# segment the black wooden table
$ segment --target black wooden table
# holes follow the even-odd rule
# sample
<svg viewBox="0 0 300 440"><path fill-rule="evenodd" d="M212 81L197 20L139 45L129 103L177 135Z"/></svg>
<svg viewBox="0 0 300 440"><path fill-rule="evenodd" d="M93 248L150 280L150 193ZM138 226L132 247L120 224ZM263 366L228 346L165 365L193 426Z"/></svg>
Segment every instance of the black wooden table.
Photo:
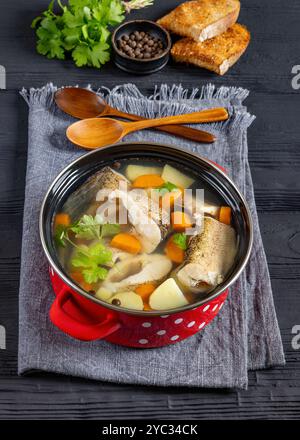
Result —
<svg viewBox="0 0 300 440"><path fill-rule="evenodd" d="M0 350L0 418L111 418L249 418L300 418L300 351L292 350L292 327L300 323L300 297L299 293L300 265L300 125L299 121L300 93L291 86L291 67L300 63L300 27L300 5L298 0L243 0L240 22L248 25L252 33L252 44L243 59L223 78L202 70L170 63L163 71L148 77L135 77L121 72L110 63L100 70L75 68L71 61L48 60L36 54L34 36L29 23L46 5L48 1L1 0L0 29L0 65L5 66L7 73L7 89L0 92L0 324L7 328L7 350ZM286 367L249 373L249 391L221 391L190 389L171 389L123 386L44 374L38 376L21 378L17 376L18 296L22 219L27 147L27 107L18 94L21 87L37 87L51 81L55 84L104 85L108 87L132 81L145 92L151 92L155 84L177 82L188 88L197 87L209 82L219 85L237 85L251 89L247 103L250 111L258 116L249 133L249 153L261 228L271 274L275 300L287 362ZM133 16L146 16L155 19L178 3L174 0L155 0L155 6Z"/></svg>

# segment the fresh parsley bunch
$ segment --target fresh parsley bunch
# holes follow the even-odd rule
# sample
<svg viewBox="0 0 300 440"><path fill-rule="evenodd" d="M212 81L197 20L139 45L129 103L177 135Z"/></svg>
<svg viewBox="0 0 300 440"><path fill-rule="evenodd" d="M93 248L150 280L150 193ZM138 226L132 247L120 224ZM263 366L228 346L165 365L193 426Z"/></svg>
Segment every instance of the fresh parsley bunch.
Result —
<svg viewBox="0 0 300 440"><path fill-rule="evenodd" d="M37 52L51 58L66 59L66 53L70 53L77 67L88 66L99 68L110 59L110 26L116 26L124 20L125 16L125 12L152 4L152 0L133 0L126 2L119 0L68 0L67 4L63 5L61 0L56 0L61 12L57 14L54 11L55 0L52 0L47 10L40 16L34 19L32 23L32 28L36 29L37 41Z"/></svg>

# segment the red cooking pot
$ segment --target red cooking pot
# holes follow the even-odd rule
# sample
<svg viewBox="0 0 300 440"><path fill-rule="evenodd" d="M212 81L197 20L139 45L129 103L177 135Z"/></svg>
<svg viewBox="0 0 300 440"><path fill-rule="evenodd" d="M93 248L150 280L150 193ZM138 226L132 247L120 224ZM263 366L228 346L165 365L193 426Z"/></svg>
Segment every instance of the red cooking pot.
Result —
<svg viewBox="0 0 300 440"><path fill-rule="evenodd" d="M160 347L178 342L202 330L220 311L228 294L228 289L238 277L247 263L251 250L253 238L251 215L246 202L234 184L219 166L196 154L172 146L143 143L122 143L93 151L81 157L63 170L51 185L43 202L40 217L40 234L43 247L50 266L49 272L56 297L50 309L50 318L53 324L71 337L85 341L104 339L109 342L130 347L147 348ZM171 164L189 174L198 174L206 187L217 191L232 211L233 224L238 235L238 250L233 268L222 283L205 297L200 298L198 302L175 309L163 311L145 311L127 310L100 300L80 288L67 274L57 258L53 237L53 220L67 199L85 180L105 166L118 161L124 162L132 160L145 162L154 160Z"/></svg>

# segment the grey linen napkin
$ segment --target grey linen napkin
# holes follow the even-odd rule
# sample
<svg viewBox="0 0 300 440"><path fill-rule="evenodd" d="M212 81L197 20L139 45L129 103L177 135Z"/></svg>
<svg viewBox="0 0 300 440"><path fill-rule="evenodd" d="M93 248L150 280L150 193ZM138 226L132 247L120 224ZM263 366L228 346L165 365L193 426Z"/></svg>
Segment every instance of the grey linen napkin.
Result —
<svg viewBox="0 0 300 440"><path fill-rule="evenodd" d="M81 342L68 337L53 326L48 317L49 308L54 298L49 279L46 259L39 241L38 226L38 216L42 200L50 183L65 166L85 152L68 143L64 131L72 119L55 107L53 100L54 86L49 84L41 89L22 90L21 94L29 105L29 135L20 290L19 315L19 353L18 360L19 374L40 370L114 382L151 385L238 388L247 388L249 370L264 368L284 364L284 354L273 301L269 275L258 223L247 153L247 129L254 119L243 105L243 101L248 95L248 90L223 87L217 89L211 84L189 91L179 86L158 86L151 97L146 97L132 84L122 85L110 90L102 88L97 92L105 95L108 102L121 110L147 117L153 117L184 113L216 106L227 106L231 115L230 120L224 123L209 124L209 128L217 137L217 143L210 145L202 145L150 130L137 132L127 137L126 141L153 141L177 145L201 154L225 167L230 176L244 194L250 206L254 222L254 246L250 261L243 273L230 290L230 294L221 312L202 332L180 343L170 346L152 350L126 348L110 344L104 341Z"/></svg>

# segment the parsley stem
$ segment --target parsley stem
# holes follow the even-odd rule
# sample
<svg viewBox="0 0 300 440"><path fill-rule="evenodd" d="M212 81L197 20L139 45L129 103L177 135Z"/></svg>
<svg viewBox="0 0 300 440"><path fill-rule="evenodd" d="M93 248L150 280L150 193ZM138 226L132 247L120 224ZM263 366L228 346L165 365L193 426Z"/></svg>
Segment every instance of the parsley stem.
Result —
<svg viewBox="0 0 300 440"><path fill-rule="evenodd" d="M84 250L85 249L81 247L72 241L66 233L65 238L65 240L69 242L69 244L70 244L84 254L84 255L89 257L89 253Z"/></svg>

